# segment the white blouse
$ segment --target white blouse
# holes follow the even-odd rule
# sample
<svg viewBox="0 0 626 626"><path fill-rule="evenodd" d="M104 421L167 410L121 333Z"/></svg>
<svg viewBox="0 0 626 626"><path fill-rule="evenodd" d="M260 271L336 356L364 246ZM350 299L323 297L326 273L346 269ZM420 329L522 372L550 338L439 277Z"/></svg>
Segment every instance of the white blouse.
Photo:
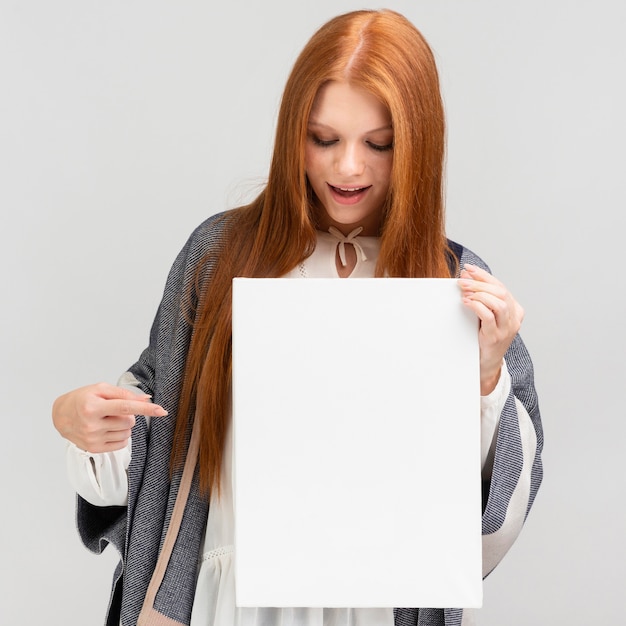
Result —
<svg viewBox="0 0 626 626"><path fill-rule="evenodd" d="M229 428L226 438L221 483L221 497L211 495L207 525L199 559L197 586L191 620L192 626L393 626L393 608L237 608L235 600L234 551L234 525L232 475L232 436ZM131 457L131 440L127 447L111 453L93 454L80 450L73 444L68 445L67 464L70 481L75 489L84 499L98 506L126 505L128 488L126 471ZM356 264L349 278L373 278L380 245L378 237L359 237L360 227L345 237L337 229L331 228L328 233L318 232L316 247L312 255L287 274L285 278L302 278L339 277L336 265L336 257L339 252L340 261L345 265L345 245L352 244L356 252ZM484 474L489 474L499 416L510 389L510 377L504 365L496 390L481 400L482 456Z"/></svg>

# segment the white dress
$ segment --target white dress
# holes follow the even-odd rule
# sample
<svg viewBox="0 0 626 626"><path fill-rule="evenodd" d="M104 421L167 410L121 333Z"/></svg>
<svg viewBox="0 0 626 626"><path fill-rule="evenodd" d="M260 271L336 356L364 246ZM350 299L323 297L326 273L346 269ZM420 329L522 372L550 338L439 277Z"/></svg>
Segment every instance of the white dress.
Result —
<svg viewBox="0 0 626 626"><path fill-rule="evenodd" d="M234 524L232 478L232 436L229 428L226 438L221 483L221 497L211 496L206 532L201 548L195 597L190 626L393 626L393 608L249 608L235 607L234 551ZM130 441L128 448L113 453L93 454L81 451L73 445L68 447L68 472L72 483L80 495L97 505L124 504L128 488L124 473L130 459ZM317 245L311 256L285 276L285 278L320 278L339 277L336 266L336 254L345 259L343 247L347 242L355 246L357 261L349 278L364 278L373 277L380 244L378 237L357 237L361 229L355 230L346 237L334 228L328 233L318 232ZM510 378L504 367L500 380L493 393L482 399L482 459L485 466L495 436L499 415L510 388Z"/></svg>

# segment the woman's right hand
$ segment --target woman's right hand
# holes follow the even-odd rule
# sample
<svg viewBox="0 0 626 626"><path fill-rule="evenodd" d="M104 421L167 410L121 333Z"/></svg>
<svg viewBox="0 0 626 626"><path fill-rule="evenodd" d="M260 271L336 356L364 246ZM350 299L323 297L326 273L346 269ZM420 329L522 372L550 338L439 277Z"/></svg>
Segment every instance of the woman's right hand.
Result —
<svg viewBox="0 0 626 626"><path fill-rule="evenodd" d="M99 383L71 391L56 399L52 408L52 415L54 426L61 435L83 450L94 453L108 452L124 448L126 446L135 422L135 414L153 417L161 417L168 414L162 407L150 401L150 396L104 383Z"/></svg>

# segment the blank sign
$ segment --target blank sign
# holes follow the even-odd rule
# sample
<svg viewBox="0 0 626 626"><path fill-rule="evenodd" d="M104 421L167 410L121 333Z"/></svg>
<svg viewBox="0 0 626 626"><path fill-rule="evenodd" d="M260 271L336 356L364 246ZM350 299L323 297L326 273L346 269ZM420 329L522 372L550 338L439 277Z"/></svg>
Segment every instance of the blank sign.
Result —
<svg viewBox="0 0 626 626"><path fill-rule="evenodd" d="M236 600L238 606L383 607L476 607L482 604L479 361L476 317L463 307L458 286L454 279L234 279L233 284L233 402Z"/></svg>

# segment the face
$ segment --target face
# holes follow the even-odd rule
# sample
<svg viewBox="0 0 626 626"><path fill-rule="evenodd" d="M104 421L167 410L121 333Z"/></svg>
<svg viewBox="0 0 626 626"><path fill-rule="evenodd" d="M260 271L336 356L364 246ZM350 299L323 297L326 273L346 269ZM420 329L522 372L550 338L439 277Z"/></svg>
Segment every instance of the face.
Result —
<svg viewBox="0 0 626 626"><path fill-rule="evenodd" d="M390 114L384 105L370 92L343 82L332 81L324 85L317 94L309 120L305 156L306 174L314 193L319 225L324 230L333 225L346 235L357 226L363 226L362 235L378 235L381 223L383 206L389 190L393 156L393 133Z"/></svg>

